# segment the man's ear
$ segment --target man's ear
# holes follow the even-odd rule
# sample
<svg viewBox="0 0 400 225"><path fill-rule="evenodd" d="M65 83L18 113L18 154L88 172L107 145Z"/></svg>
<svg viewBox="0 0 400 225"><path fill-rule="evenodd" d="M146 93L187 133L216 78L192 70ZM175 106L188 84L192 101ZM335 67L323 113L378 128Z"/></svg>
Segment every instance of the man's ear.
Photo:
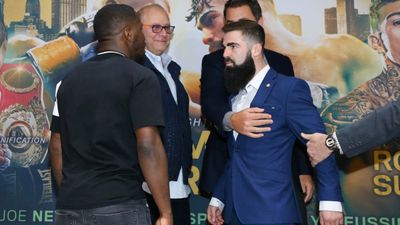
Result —
<svg viewBox="0 0 400 225"><path fill-rule="evenodd" d="M132 27L130 26L126 26L123 31L123 35L126 40L131 42L133 41L135 37L134 36L134 32Z"/></svg>
<svg viewBox="0 0 400 225"><path fill-rule="evenodd" d="M263 45L262 47L261 43L258 43L253 45L251 50L251 54L253 58L260 57L258 56L263 55Z"/></svg>
<svg viewBox="0 0 400 225"><path fill-rule="evenodd" d="M264 20L262 16L261 16L257 22L259 25L263 27Z"/></svg>
<svg viewBox="0 0 400 225"><path fill-rule="evenodd" d="M368 44L376 51L381 54L385 54L387 50L384 45L380 36L380 33L375 33L368 36Z"/></svg>

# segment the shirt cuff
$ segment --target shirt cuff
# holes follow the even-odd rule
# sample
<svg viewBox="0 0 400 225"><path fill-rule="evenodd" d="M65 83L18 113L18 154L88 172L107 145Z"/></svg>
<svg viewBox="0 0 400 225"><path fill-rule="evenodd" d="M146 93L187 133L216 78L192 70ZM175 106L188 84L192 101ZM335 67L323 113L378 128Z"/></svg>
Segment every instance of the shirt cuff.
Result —
<svg viewBox="0 0 400 225"><path fill-rule="evenodd" d="M212 206L219 208L220 211L222 212L224 208L224 203L222 202L218 199L214 197L212 197L210 201L209 205Z"/></svg>
<svg viewBox="0 0 400 225"><path fill-rule="evenodd" d="M228 112L224 115L222 123L223 123L223 127L224 131L232 131L232 129L231 120L230 120L232 115L233 115L234 112L232 111L230 111Z"/></svg>
<svg viewBox="0 0 400 225"><path fill-rule="evenodd" d="M332 135L332 138L336 141L338 149L339 149L339 152L342 156L344 154L342 149L340 145L340 143L337 137L336 133L335 131Z"/></svg>
<svg viewBox="0 0 400 225"><path fill-rule="evenodd" d="M342 203L338 201L320 201L319 207L319 211L328 211L343 212L343 210Z"/></svg>

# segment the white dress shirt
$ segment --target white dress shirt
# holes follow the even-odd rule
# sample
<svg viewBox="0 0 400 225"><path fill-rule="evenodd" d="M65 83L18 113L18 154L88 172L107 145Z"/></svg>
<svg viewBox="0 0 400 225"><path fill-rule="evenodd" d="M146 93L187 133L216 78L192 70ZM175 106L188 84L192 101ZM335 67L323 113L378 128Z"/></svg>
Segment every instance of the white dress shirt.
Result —
<svg viewBox="0 0 400 225"><path fill-rule="evenodd" d="M165 53L160 56L156 55L152 53L146 49L145 53L151 62L159 72L163 75L167 82L172 95L177 104L177 98L176 85L171 75L168 70L168 66L172 60L170 56ZM178 177L177 181L169 181L170 199L177 199L186 198L190 195L191 191L190 186L183 183L183 171L181 167ZM143 190L148 193L151 194L150 190L146 182L143 182L142 187Z"/></svg>
<svg viewBox="0 0 400 225"><path fill-rule="evenodd" d="M257 73L248 83L232 100L232 113L237 112L250 107L250 105L254 98L261 84L270 68L267 64L266 66ZM320 211L335 211L342 212L343 210L341 202L335 201L320 201L319 208ZM209 204L212 206L218 207L222 212L225 204L218 199L213 196ZM238 133L233 130L233 135L236 140ZM230 121L230 116L229 119Z"/></svg>
<svg viewBox="0 0 400 225"><path fill-rule="evenodd" d="M57 96L58 90L62 82L63 81L59 81L56 86L55 91L55 95L56 97L53 109L53 111L52 115L55 116L59 117L58 103Z"/></svg>

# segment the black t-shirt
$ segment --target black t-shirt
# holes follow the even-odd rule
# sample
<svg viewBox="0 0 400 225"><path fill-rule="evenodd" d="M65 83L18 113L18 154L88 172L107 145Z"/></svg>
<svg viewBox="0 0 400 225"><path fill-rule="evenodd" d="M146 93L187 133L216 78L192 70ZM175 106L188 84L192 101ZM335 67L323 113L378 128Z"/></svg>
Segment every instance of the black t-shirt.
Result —
<svg viewBox="0 0 400 225"><path fill-rule="evenodd" d="M143 198L143 192L141 188L142 178L138 162L136 140L134 129L148 126L160 126L164 125L159 84L155 73L129 59L114 53L107 53L96 57L78 66L62 81L57 94L57 103L59 116L53 116L51 131L60 133L61 137L63 165L63 181L57 197L56 209L78 209L93 208L115 204L130 200Z"/></svg>

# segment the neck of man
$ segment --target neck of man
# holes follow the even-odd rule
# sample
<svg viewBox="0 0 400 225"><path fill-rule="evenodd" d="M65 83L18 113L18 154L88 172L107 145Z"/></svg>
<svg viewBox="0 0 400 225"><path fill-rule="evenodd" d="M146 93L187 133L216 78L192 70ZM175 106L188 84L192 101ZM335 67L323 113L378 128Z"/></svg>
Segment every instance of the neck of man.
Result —
<svg viewBox="0 0 400 225"><path fill-rule="evenodd" d="M115 51L123 54L129 58L131 57L131 55L129 51L123 46L117 42L112 40L110 40L100 41L97 47L97 52L111 51Z"/></svg>
<svg viewBox="0 0 400 225"><path fill-rule="evenodd" d="M164 52L156 51L158 52L154 51L149 50L147 47L144 49L152 54L157 56L161 56Z"/></svg>
<svg viewBox="0 0 400 225"><path fill-rule="evenodd" d="M254 59L255 69L256 69L255 74L256 74L262 70L267 64L268 66L268 63L265 57L266 56L261 56L263 57L257 58Z"/></svg>

